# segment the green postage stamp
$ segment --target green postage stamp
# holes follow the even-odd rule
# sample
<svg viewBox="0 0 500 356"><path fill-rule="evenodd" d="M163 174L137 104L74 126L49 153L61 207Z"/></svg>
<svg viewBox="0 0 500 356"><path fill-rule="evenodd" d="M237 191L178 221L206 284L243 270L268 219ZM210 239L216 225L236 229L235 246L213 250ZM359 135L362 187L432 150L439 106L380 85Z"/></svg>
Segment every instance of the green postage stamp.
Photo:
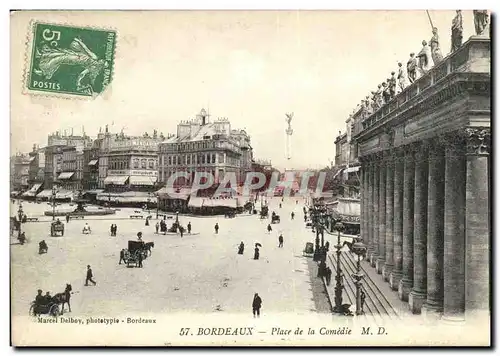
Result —
<svg viewBox="0 0 500 356"><path fill-rule="evenodd" d="M32 30L30 60L27 68L26 87L31 91L93 97L100 94L112 80L114 61L116 37L116 31L92 28L34 22Z"/></svg>

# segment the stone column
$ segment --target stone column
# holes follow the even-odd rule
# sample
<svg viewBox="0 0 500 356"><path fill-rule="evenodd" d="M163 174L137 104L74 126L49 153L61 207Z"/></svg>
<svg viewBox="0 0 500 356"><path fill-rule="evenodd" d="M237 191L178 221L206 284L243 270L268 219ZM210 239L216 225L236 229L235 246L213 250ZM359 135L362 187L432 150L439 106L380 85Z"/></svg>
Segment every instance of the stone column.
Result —
<svg viewBox="0 0 500 356"><path fill-rule="evenodd" d="M415 172L414 151L414 147L410 145L405 147L404 162L403 203L403 275L398 286L398 294L400 299L406 301L408 300L408 295L413 285L413 235L414 213L414 186Z"/></svg>
<svg viewBox="0 0 500 356"><path fill-rule="evenodd" d="M378 161L378 157L376 155L373 167L374 167L373 184L373 198L372 202L373 210L372 208L373 216L373 222L372 226L373 232L373 250L370 258L371 266L375 268L376 261L379 254L379 214L379 176L380 162Z"/></svg>
<svg viewBox="0 0 500 356"><path fill-rule="evenodd" d="M466 177L466 210L465 214L466 224L466 265L465 276L466 286L465 307L467 315L473 312L488 312L490 308L490 291L489 284L490 278L489 274L490 260L489 251L490 247L489 240L491 235L490 224L490 204L489 200L490 174L489 158L490 144L490 128L471 128L466 130L467 140Z"/></svg>
<svg viewBox="0 0 500 356"><path fill-rule="evenodd" d="M444 235L444 213L445 171L445 153L444 146L437 139L430 148L429 155L428 199L427 214L427 299L422 308L422 314L438 313L442 313L443 303L443 261Z"/></svg>
<svg viewBox="0 0 500 356"><path fill-rule="evenodd" d="M382 272L383 278L385 281L389 281L390 275L394 265L393 253L394 253L393 235L394 213L394 156L392 155L387 158L386 165L386 224L385 228L386 232L385 239L385 263Z"/></svg>
<svg viewBox="0 0 500 356"><path fill-rule="evenodd" d="M414 231L413 242L414 264L413 287L409 295L409 307L413 314L421 314L421 308L427 297L427 217L428 195L428 142L424 141L417 151L415 157L414 210Z"/></svg>
<svg viewBox="0 0 500 356"><path fill-rule="evenodd" d="M369 256L373 250L373 174L374 168L371 156L368 161L368 167L367 182L368 186L367 193L366 210L365 208L366 213L367 225L367 239L365 242L367 245L367 256Z"/></svg>
<svg viewBox="0 0 500 356"><path fill-rule="evenodd" d="M393 225L394 247L393 260L394 258L394 266L390 275L389 282L392 290L397 290L402 276L403 252L403 192L404 170L404 152L401 148L396 150L394 165L394 207L393 211L394 219Z"/></svg>
<svg viewBox="0 0 500 356"><path fill-rule="evenodd" d="M446 148L445 157L445 192L444 196L445 200L444 217L444 301L443 299L444 318L454 320L463 320L465 307L465 209L466 197L465 192L466 172L465 143L462 136L457 135L450 140Z"/></svg>
<svg viewBox="0 0 500 356"><path fill-rule="evenodd" d="M379 169L379 209L378 213L379 217L378 224L379 231L378 236L378 247L379 245L378 256L376 262L376 270L378 274L381 274L385 261L385 242L386 238L385 234L386 228L385 229L386 215L386 154L382 158L381 163Z"/></svg>
<svg viewBox="0 0 500 356"><path fill-rule="evenodd" d="M367 175L367 163L365 159L360 158L361 163L360 176L360 183L361 181L360 188L361 195L360 204L360 236L366 240L367 223L366 225L366 200L367 196L365 182Z"/></svg>

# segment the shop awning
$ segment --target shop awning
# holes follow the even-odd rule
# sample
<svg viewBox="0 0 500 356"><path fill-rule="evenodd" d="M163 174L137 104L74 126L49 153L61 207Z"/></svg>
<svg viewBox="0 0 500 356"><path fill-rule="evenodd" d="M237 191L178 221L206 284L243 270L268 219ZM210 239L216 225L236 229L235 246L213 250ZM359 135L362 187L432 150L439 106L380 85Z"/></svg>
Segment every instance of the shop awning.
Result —
<svg viewBox="0 0 500 356"><path fill-rule="evenodd" d="M37 196L38 198L51 197L52 195L52 190L50 189L44 189L46 190L42 190Z"/></svg>
<svg viewBox="0 0 500 356"><path fill-rule="evenodd" d="M74 172L62 172L58 177L58 179L70 179L74 174Z"/></svg>
<svg viewBox="0 0 500 356"><path fill-rule="evenodd" d="M91 160L90 162L89 160L88 166L96 165L98 161L99 160Z"/></svg>
<svg viewBox="0 0 500 356"><path fill-rule="evenodd" d="M106 185L110 184L119 185L124 185L128 179L130 177L128 176L109 176L105 178L104 183Z"/></svg>
<svg viewBox="0 0 500 356"><path fill-rule="evenodd" d="M203 205L203 198L197 197L191 197L188 204L188 207L201 208Z"/></svg>
<svg viewBox="0 0 500 356"><path fill-rule="evenodd" d="M95 189L91 190L88 190L83 193L85 194L99 194L103 192L105 190L101 189Z"/></svg>
<svg viewBox="0 0 500 356"><path fill-rule="evenodd" d="M187 200L191 193L192 192L190 188L185 188L175 189L171 188L167 189L167 187L164 187L154 193L161 199L174 199Z"/></svg>
<svg viewBox="0 0 500 356"><path fill-rule="evenodd" d="M60 189L56 194L56 199L66 199L70 198L71 200L74 196L74 193L71 191L64 190Z"/></svg>
<svg viewBox="0 0 500 356"><path fill-rule="evenodd" d="M333 177L333 179L334 179L345 170L344 169L343 167L342 169L338 170Z"/></svg>
<svg viewBox="0 0 500 356"><path fill-rule="evenodd" d="M354 172L358 172L361 167L362 166L357 166L355 167L351 167L347 168L347 172L350 173Z"/></svg>
<svg viewBox="0 0 500 356"><path fill-rule="evenodd" d="M212 206L217 207L225 207L237 209L237 204L236 199L230 198L226 198L228 199L211 199L212 201Z"/></svg>
<svg viewBox="0 0 500 356"><path fill-rule="evenodd" d="M99 193L96 198L99 201L103 201L107 202L109 201L119 203L144 203L151 202L155 202L155 198L153 194L148 194L148 192L141 192L127 191L129 192L117 193Z"/></svg>
<svg viewBox="0 0 500 356"><path fill-rule="evenodd" d="M129 184L131 185L148 186L152 186L156 183L157 177L141 176L130 176L129 180Z"/></svg>
<svg viewBox="0 0 500 356"><path fill-rule="evenodd" d="M41 186L43 184L35 184L31 187L32 188L21 195L25 196L29 196L34 197Z"/></svg>

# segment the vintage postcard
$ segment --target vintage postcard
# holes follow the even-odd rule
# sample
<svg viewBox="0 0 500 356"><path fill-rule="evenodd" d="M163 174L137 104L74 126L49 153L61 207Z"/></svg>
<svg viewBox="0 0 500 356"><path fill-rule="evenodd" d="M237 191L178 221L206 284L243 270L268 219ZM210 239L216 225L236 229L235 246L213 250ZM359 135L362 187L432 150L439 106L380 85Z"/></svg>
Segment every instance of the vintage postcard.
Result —
<svg viewBox="0 0 500 356"><path fill-rule="evenodd" d="M10 198L11 344L17 346L491 346L491 224L491 35L489 10L454 10L400 11L17 11L10 14L11 122Z"/></svg>

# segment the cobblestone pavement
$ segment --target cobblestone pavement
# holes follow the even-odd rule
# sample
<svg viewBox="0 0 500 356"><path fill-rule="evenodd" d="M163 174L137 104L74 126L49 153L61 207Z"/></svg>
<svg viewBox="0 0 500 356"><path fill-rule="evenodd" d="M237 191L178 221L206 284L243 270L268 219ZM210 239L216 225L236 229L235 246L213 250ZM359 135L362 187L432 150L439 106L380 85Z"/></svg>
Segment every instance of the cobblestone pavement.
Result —
<svg viewBox="0 0 500 356"><path fill-rule="evenodd" d="M75 220L65 225L66 231L64 237L50 237L50 218L42 217L44 221L22 224L29 243L23 246L15 244L15 239L11 237L12 315L27 315L30 304L39 288L52 294L63 291L66 283L72 283L74 293L71 300L72 316L113 315L121 313L148 312L156 313L189 311L197 313L224 312L230 313L251 312L251 304L254 293L259 293L263 300L262 315L289 312L304 316L313 311L325 311L324 300L321 307L314 301L307 259L301 255L306 242L312 240L312 234L304 229L302 212L303 200L296 204L295 198L286 198L282 208L277 207L282 199L274 198L269 200L270 209L281 216L281 223L272 225L273 230L269 235L265 229L270 220L260 220L257 216L243 215L230 220L223 217L180 217L181 223L185 225L190 221L197 235L155 235L154 220L150 226L144 226L145 220L127 220L135 209L123 208L116 216L90 220ZM144 268L128 268L124 265L118 265L120 249L127 247L127 239L135 240L137 231L143 231L143 241L155 241L155 246L151 256L144 261ZM28 216L43 215L43 211L51 208L46 204L23 203L23 207ZM84 286L87 263L92 266L97 286ZM38 241L45 240L50 248L47 254L38 255ZM256 242L261 243L260 260L253 260L253 249ZM112 238L109 233L109 225L114 222L118 225L118 236ZM86 221L92 228L92 235L83 235L81 231ZM245 255L237 255L237 247L241 240L245 243ZM284 233L284 248L278 248L278 233ZM220 226L219 234L215 234L213 227L217 221ZM17 210L17 204L11 204L11 215ZM294 210L296 215L295 220L291 221L290 214Z"/></svg>

